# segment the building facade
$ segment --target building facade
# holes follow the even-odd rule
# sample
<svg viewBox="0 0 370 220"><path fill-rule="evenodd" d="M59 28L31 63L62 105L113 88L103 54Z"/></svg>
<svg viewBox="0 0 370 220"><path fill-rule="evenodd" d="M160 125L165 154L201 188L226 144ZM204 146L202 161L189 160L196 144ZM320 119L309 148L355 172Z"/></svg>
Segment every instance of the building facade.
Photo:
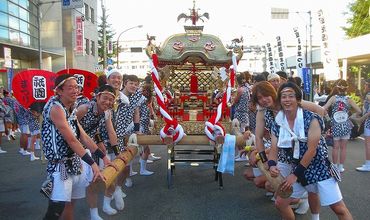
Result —
<svg viewBox="0 0 370 220"><path fill-rule="evenodd" d="M83 7L75 9L62 9L62 1L20 0L0 0L0 86L7 87L7 78L12 76L7 73L7 69L11 68L15 74L21 70L30 69L42 69L55 72L67 68L79 68L94 72L98 58L97 51L98 32L97 34L97 0L83 0ZM76 40L76 17L82 17L83 53L75 54ZM5 58L4 49L11 52L12 66L5 66Z"/></svg>

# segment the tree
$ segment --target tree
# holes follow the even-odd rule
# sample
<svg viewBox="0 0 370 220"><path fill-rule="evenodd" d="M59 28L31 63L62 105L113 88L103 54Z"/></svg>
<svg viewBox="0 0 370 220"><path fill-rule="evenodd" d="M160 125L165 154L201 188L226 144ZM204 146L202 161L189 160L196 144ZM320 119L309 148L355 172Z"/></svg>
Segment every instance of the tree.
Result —
<svg viewBox="0 0 370 220"><path fill-rule="evenodd" d="M349 24L349 27L344 27L345 32L348 37L352 38L370 33L370 1L368 0L356 0L356 1L350 4L349 7L350 13L349 11L350 18L347 19L347 23Z"/></svg>
<svg viewBox="0 0 370 220"><path fill-rule="evenodd" d="M115 32L110 23L108 23L108 16L109 18L108 14L105 18L102 15L100 18L101 21L99 22L98 29L98 48L99 64L102 65L103 63L103 25L105 21L106 31L106 38L107 46L106 44L107 50L107 58L111 58L115 56L116 52L116 48L115 46L116 44L114 40L113 42L113 39L116 33ZM111 52L110 50L109 52L108 47L111 45L112 48L113 48ZM111 42L111 44L110 44L109 42Z"/></svg>

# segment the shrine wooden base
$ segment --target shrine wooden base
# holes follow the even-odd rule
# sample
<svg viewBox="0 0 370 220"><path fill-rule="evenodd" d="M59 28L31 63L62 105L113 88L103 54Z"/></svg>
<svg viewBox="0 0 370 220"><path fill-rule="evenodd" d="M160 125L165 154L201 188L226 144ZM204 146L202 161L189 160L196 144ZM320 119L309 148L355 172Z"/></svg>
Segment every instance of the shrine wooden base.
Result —
<svg viewBox="0 0 370 220"><path fill-rule="evenodd" d="M212 163L215 171L215 181L218 181L220 189L223 189L222 173L218 172L217 169L223 142L225 138L221 136L216 139L216 143L214 142L210 142L208 138L204 135L190 135L184 136L182 140L178 144L173 143L172 138L167 138L163 142L158 135L140 135L136 138L139 145L161 145L165 144L167 147L167 185L170 189L173 185L173 179L175 168L176 163ZM182 145L192 145L196 146L203 145L209 146L211 148L205 149L182 149L178 147ZM176 157L183 154L204 155L210 155L210 157L206 159L204 158L185 158Z"/></svg>

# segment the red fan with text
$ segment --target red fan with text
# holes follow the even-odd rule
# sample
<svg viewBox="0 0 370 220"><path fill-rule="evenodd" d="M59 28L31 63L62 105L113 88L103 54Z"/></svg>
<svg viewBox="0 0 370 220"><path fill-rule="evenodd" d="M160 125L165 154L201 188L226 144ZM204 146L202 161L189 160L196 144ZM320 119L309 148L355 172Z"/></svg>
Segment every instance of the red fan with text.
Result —
<svg viewBox="0 0 370 220"><path fill-rule="evenodd" d="M50 97L54 95L54 82L57 75L53 72L42 70L26 70L22 71L15 75L12 81L12 86L15 97L21 105L27 109L29 108L31 104L39 102L42 103L46 103Z"/></svg>
<svg viewBox="0 0 370 220"><path fill-rule="evenodd" d="M83 95L88 98L91 99L95 88L98 86L98 76L91 72L85 70L75 69L65 69L58 72L57 73L58 75L65 74L69 74L74 75L77 79L77 84L83 88Z"/></svg>

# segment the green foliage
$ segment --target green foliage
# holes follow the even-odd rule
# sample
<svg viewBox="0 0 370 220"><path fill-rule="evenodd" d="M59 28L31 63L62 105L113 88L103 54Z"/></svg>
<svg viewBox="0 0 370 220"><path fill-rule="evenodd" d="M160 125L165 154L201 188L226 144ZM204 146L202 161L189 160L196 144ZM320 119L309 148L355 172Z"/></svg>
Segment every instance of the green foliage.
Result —
<svg viewBox="0 0 370 220"><path fill-rule="evenodd" d="M362 100L360 96L358 96L354 93L350 93L348 96L355 102L357 106L362 107Z"/></svg>
<svg viewBox="0 0 370 220"><path fill-rule="evenodd" d="M370 1L368 0L355 0L354 2L349 5L350 14L350 18L347 19L347 23L349 24L349 27L344 27L345 32L348 37L352 38L370 33Z"/></svg>
<svg viewBox="0 0 370 220"><path fill-rule="evenodd" d="M115 35L115 31L113 29L111 24L109 23L108 22L108 16L109 18L108 14L105 18L101 16L100 19L100 21L98 25L98 50L99 60L99 64L103 64L103 24L105 21L106 30L107 58L110 58L115 57L116 51L116 41L113 40ZM111 41L113 45L113 51L112 53L108 53L108 47L109 41Z"/></svg>

